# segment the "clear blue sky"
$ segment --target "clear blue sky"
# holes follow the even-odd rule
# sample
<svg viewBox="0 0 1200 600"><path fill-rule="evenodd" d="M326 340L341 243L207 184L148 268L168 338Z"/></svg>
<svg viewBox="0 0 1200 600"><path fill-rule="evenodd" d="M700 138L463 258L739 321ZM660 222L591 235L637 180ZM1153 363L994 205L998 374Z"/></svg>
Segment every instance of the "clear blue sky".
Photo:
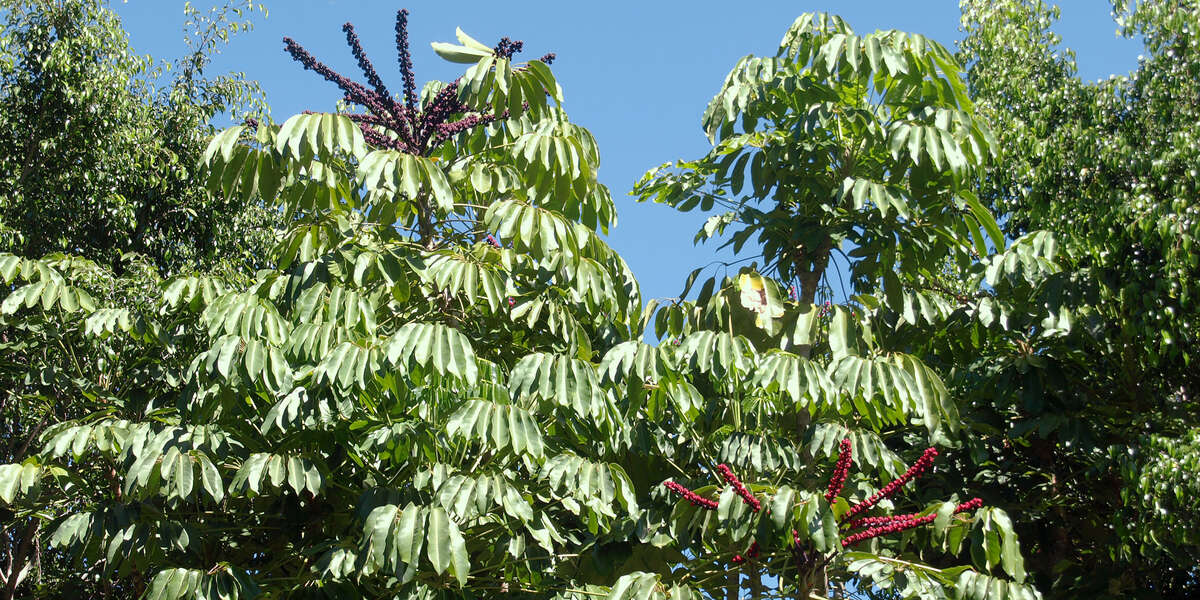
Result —
<svg viewBox="0 0 1200 600"><path fill-rule="evenodd" d="M603 163L599 179L609 186L618 205L619 223L609 240L634 269L646 298L676 296L690 270L713 259L711 247L694 248L691 241L704 216L698 213L681 214L661 205L636 203L626 194L644 171L665 161L701 156L709 147L699 125L701 112L737 59L746 54L772 54L784 31L801 11L827 11L841 14L858 31L893 28L922 33L953 49L960 36L958 3L951 0L882 1L781 0L592 2L557 1L483 2L432 0L266 0L269 17L256 19L256 29L235 38L213 65L212 73L238 70L262 84L276 122L305 109L331 111L341 92L291 59L283 52L282 36L292 36L323 62L356 79L362 79L344 41L341 24L351 20L377 69L394 90L400 86L393 40L394 13L401 5L411 10L409 30L419 87L427 79L453 80L463 70L436 57L429 44L434 41L453 41L456 26L489 45L504 36L525 41L524 57L535 58L547 52L558 53L553 69L565 92L565 107L573 121L589 128L599 141ZM1140 43L1115 37L1109 2L1102 0L1065 0L1057 31L1077 54L1082 78L1093 80L1127 72L1135 66ZM122 18L136 52L171 60L183 54L183 0L129 0L112 4ZM215 2L196 0L195 5L205 9Z"/></svg>

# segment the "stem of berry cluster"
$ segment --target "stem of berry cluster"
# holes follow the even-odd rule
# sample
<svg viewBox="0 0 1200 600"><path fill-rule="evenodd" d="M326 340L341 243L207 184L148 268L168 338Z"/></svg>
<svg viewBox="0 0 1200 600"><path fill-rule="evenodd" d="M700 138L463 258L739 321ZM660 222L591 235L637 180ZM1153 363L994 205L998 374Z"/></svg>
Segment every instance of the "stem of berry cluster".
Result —
<svg viewBox="0 0 1200 600"><path fill-rule="evenodd" d="M761 576L757 571L757 569L752 569L748 572L749 596L751 600L757 600L761 598L763 594L763 588Z"/></svg>

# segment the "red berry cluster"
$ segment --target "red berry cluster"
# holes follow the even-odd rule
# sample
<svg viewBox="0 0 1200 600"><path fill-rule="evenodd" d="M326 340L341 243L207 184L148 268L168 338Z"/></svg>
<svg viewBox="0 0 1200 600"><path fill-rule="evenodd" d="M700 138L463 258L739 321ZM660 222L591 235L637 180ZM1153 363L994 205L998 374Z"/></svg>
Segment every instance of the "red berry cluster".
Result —
<svg viewBox="0 0 1200 600"><path fill-rule="evenodd" d="M827 501L832 502L835 497L841 492L848 474L852 459L852 447L850 438L842 439L840 444L839 457L835 467L834 473L831 477L825 497Z"/></svg>
<svg viewBox="0 0 1200 600"><path fill-rule="evenodd" d="M872 508L882 499L893 495L911 481L921 476L932 464L938 453L936 449L931 447L926 449L918 461L899 477L865 500L853 506L841 517L843 530L850 532L864 527L868 529L845 536L841 541L843 547L848 547L859 542L883 535L900 532L927 524L936 519L936 514L923 515L916 513L853 519L858 515ZM826 498L830 502L841 490L847 474L850 462L850 446L848 438L842 442L838 463L830 482ZM982 506L982 499L974 498L955 507L954 514L977 509Z"/></svg>
<svg viewBox="0 0 1200 600"><path fill-rule="evenodd" d="M725 481L729 483L737 494L741 497L744 503L751 507L754 512L758 512L761 508L761 503L745 486L733 473L729 466L725 464L718 464L717 469Z"/></svg>
<svg viewBox="0 0 1200 600"><path fill-rule="evenodd" d="M747 550L745 555L737 554L730 560L734 564L740 564L752 559L756 558L759 554L760 549L759 545L755 540Z"/></svg>
<svg viewBox="0 0 1200 600"><path fill-rule="evenodd" d="M716 468L724 480L731 485L734 490L741 498L744 503L751 507L754 512L761 511L761 503L733 473L729 466L725 464L720 464ZM667 481L662 484L675 493L680 495L693 504L709 510L715 510L718 506L718 502L702 497L693 491L674 481Z"/></svg>
<svg viewBox="0 0 1200 600"><path fill-rule="evenodd" d="M909 482L923 474L932 463L938 454L935 448L930 447L926 449L918 461L898 478L887 484L881 490L864 501L854 506L844 515L842 519L850 519L861 513L870 509L880 500L892 496Z"/></svg>
<svg viewBox="0 0 1200 600"><path fill-rule="evenodd" d="M842 527L848 530L853 530L865 527L877 526L899 520L908 520L921 517L920 513L909 513L911 514L870 517L856 519L842 525Z"/></svg>
<svg viewBox="0 0 1200 600"><path fill-rule="evenodd" d="M976 510L982 507L983 502L981 498L976 497L966 502L960 504L956 506L954 513L955 514L972 510Z"/></svg>
<svg viewBox="0 0 1200 600"><path fill-rule="evenodd" d="M673 481L665 481L663 486L680 495L694 505L709 510L716 510L718 506L718 502L703 497L693 491L678 483Z"/></svg>
<svg viewBox="0 0 1200 600"><path fill-rule="evenodd" d="M937 517L936 513L922 516L917 513L883 517L872 517L851 521L846 527L849 531L866 526L870 526L866 530L849 535L841 540L842 546L847 547L864 540L886 534L899 532L921 526L934 521ZM956 506L953 514L957 514L982 507L982 499L974 498Z"/></svg>
<svg viewBox="0 0 1200 600"><path fill-rule="evenodd" d="M847 547L861 541L882 535L898 532L917 527L933 521L936 516L934 513L925 517L901 520L893 520L858 533L852 534L842 539L841 543L843 547Z"/></svg>
<svg viewBox="0 0 1200 600"><path fill-rule="evenodd" d="M911 481L925 473L939 453L932 447L926 449L918 461L903 474L867 499L853 506L841 518L843 530L849 534L841 540L842 547L848 547L861 541L922 526L936 520L936 514L922 515L918 513L849 519L872 508L882 499L893 495ZM843 489L852 461L852 441L847 438L839 443L839 456L825 495L827 501L832 502ZM727 464L718 464L716 469L722 477L753 511L758 512L762 507L761 503L736 476ZM793 547L798 567L803 571L816 564L818 568L830 560L813 554L812 547L802 542L798 531L793 530ZM719 502L703 497L675 481L666 481L662 485L697 506L709 510L716 510ZM736 554L730 562L740 565L758 556L761 548L754 541L744 554ZM956 506L953 515L982 507L981 498L974 498ZM866 527L863 531L853 531Z"/></svg>
<svg viewBox="0 0 1200 600"><path fill-rule="evenodd" d="M291 38L284 37L285 49L296 60L338 86L344 93L347 102L364 107L367 112L345 115L359 126L367 143L376 147L387 148L414 155L424 155L454 135L508 116L507 112L497 115L477 113L458 99L458 85L455 81L444 88L422 108L418 106L418 99L407 30L407 10L402 9L396 14L396 45L403 82L403 102L393 98L366 55L352 25L348 22L343 26L348 46L365 76L370 88L345 77L319 61ZM521 50L523 44L503 38L495 50L497 55L508 57Z"/></svg>

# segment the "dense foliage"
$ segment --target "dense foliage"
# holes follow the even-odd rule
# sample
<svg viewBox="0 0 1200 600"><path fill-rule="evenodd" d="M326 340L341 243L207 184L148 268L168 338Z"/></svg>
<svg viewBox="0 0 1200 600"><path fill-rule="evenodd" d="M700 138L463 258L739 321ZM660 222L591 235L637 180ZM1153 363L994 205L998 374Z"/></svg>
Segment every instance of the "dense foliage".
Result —
<svg viewBox="0 0 1200 600"><path fill-rule="evenodd" d="M168 72L147 57L134 55L116 16L98 0L62 2L21 0L4 4L0 56L0 250L36 257L53 252L71 252L120 271L124 254L136 253L169 274L218 264L252 265L266 236L255 231L271 228L272 218L259 206L219 201L196 186L198 158L211 131L210 120L223 112L252 113L263 110L256 85L231 74L207 78L204 70L222 40L250 25L237 17L245 10L238 7L206 14L190 11L187 25L189 53Z"/></svg>
<svg viewBox="0 0 1200 600"><path fill-rule="evenodd" d="M213 130L208 121L219 111L255 110L254 86L235 76L208 77L204 67L223 39L248 25L231 9L204 14L189 12L189 54L169 72L132 53L116 17L99 2L17 2L6 2L0 14L0 188L0 251L46 257L49 272L67 273L82 291L61 296L48 290L44 299L72 312L98 304L127 308L146 307L165 273L213 270L232 275L249 272L264 255L277 214L258 203L229 203L207 195L197 183L197 163ZM105 409L137 415L137 407L112 408L112 395L157 393L160 380L151 376L180 357L150 356L122 339L100 339L79 321L46 314L27 318L0 318L0 462L20 462L39 449L37 439L50 425ZM45 547L46 526L58 512L30 518L0 507L0 597L22 596L35 589L50 596L83 597L95 595L103 584L91 576L81 580L62 555ZM102 494L105 486L100 478L71 490L76 501Z"/></svg>
<svg viewBox="0 0 1200 600"><path fill-rule="evenodd" d="M761 558L743 563L752 592L760 594L759 575L779 576L777 594L844 593L847 582L862 595L934 597L961 572L933 549L955 551L968 530L976 566L984 570L998 564L1019 583L1025 574L1007 516L989 507L968 520L950 520L958 506L942 499L961 492L966 480L943 477L937 486L915 492L917 514L855 519L875 499L876 479L901 476L880 491L887 497L909 479L890 466L921 442L956 443L962 437L958 400L947 392L937 367L951 374L954 364L930 365L915 354L929 337L988 325L1014 285L1039 281L1056 268L1046 258L1055 245L1043 233L1032 234L1006 247L998 226L969 190L973 175L994 153L991 132L977 119L952 54L922 36L887 30L859 36L837 17L805 14L788 30L775 57L745 57L735 66L703 117L714 146L708 156L651 170L634 191L643 197L684 210L722 208L696 235L698 241L729 234L726 244L756 263L732 276L717 274L701 284L694 300L678 300L658 311L655 321L659 337L677 337L684 352L702 352L705 336L733 338L763 352L746 385L724 371L702 389L731 399L726 418L676 434L692 453L706 452L759 476L815 494L832 469L826 461L844 435L854 445L854 459L878 474L852 478L843 500L831 493L834 524L874 526L869 534L845 533L844 546L871 538L870 554L822 555L798 539L795 569ZM1024 597L1036 593L1018 583L976 577L966 570L956 592L965 596ZM685 564L701 573L715 543L701 529L683 554L698 558ZM831 285L840 279L838 264L846 266L850 297L834 305ZM705 269L696 270L681 295L686 298ZM969 527L947 535L946 523ZM913 527L923 522L935 522L932 532ZM840 460L834 480L847 472ZM689 459L705 468L703 455ZM895 540L888 533L912 531Z"/></svg>
<svg viewBox="0 0 1200 600"><path fill-rule="evenodd" d="M411 596L481 594L635 597L738 595L743 574L755 594L768 574L785 594L865 585L904 595L1033 597L1006 513L934 486L917 498L900 494L933 463L932 447L909 469L901 456L926 439L945 440L960 427L955 407L936 373L915 356L881 344L887 328L872 332L882 309L834 307L824 319L812 303L783 302L778 284L751 271L725 283L703 306L645 310L626 264L596 236L614 223L613 202L595 177L599 154L590 133L567 120L546 58L516 64L520 41L487 47L459 31L461 45L435 44L442 57L472 65L458 81L416 86L402 10L395 31L404 86L394 96L378 76L349 24L344 31L368 85L337 74L289 39L291 56L340 87L363 112L296 115L281 125L252 121L216 135L203 157L209 191L220 201L279 204L289 223L264 268L250 280L211 275L177 275L140 290L137 302L88 290L91 262L3 255L0 274L12 288L0 309L13 324L51 321L79 337L69 345L112 344L131 350L93 375L96 411L48 426L38 454L0 470L0 497L18 516L49 521L48 545L106 584L101 594L175 598ZM963 208L962 176L987 150L987 134L974 123L953 58L938 45L894 31L857 37L839 19L809 15L796 22L772 64L778 76L730 80L742 103L710 119L716 129L779 100L783 120L840 99L812 128L773 130L781 148L840 124L867 144L856 179L827 187L824 202L847 206L818 242L853 231L852 219L882 212L875 234L913 236L923 251L897 258L911 278L948 257L987 251L981 229L996 230L985 210ZM923 565L922 553L968 550L979 570ZM874 84L887 117L856 113L857 125L838 120ZM655 347L640 341L650 319L681 340ZM887 218L888 210L929 220L929 231ZM793 185L774 164L783 191ZM676 501L672 488L701 505ZM903 128L907 142L886 142Z"/></svg>
<svg viewBox="0 0 1200 600"><path fill-rule="evenodd" d="M999 134L1001 154L979 181L980 199L1002 216L1006 235L1016 237L1033 228L1051 229L1059 240L1064 277L1040 296L1075 322L1067 335L1047 337L1037 328L1015 329L977 346L980 379L961 381L961 390L982 399L969 419L991 424L988 434L977 438L984 467L969 470L1011 499L1024 515L1022 533L1034 552L1038 582L1057 593L1090 597L1193 597L1200 592L1200 547L1195 536L1200 498L1178 479L1181 473L1194 473L1200 415L1196 410L1198 321L1200 204L1196 201L1200 80L1200 17L1195 4L1164 1L1113 2L1121 32L1144 40L1146 52L1131 75L1088 84L1077 77L1073 55L1061 48L1053 29L1058 12L1040 1L1002 2L964 2L962 58L968 63L971 92Z"/></svg>
<svg viewBox="0 0 1200 600"><path fill-rule="evenodd" d="M860 34L835 15L802 14L771 57L746 56L735 65L702 116L712 151L649 171L633 189L640 200L711 213L695 239L728 245L739 260L694 270L677 300L643 302L633 273L602 238L617 221L593 135L568 118L549 54L522 62L522 41L434 43L437 54L467 69L457 81L417 83L404 9L395 18L399 86L383 81L350 23L341 28L364 81L337 72L289 37L284 51L345 95L335 112L309 112L273 123L238 76L206 78L205 67L219 40L247 26L240 7L190 17L192 54L177 63L173 80L129 52L117 20L97 0L6 4L0 47L0 110L10 145L0 152L0 508L0 596L178 599L512 597L582 599L830 597L953 599L1126 596L1185 597L1195 592L1200 435L1193 406L1194 238L1195 12L1165 0L1115 6L1123 28L1145 37L1150 55L1131 78L1084 85L1050 30L1055 12L1038 1L963 2L964 41L958 56L923 36L891 30ZM207 123L224 111L245 122L214 134Z"/></svg>

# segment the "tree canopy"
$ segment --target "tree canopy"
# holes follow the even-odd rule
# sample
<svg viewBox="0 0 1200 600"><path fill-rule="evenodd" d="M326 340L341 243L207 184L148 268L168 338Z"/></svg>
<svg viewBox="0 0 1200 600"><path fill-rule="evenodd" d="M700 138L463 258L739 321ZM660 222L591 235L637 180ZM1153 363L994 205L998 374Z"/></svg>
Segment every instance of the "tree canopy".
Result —
<svg viewBox="0 0 1200 600"><path fill-rule="evenodd" d="M116 19L99 1L21 2L9 9L0 47L0 116L18 128L0 162L0 404L6 416L0 477L0 598L76 596L173 600L523 597L620 600L737 598L1020 599L1086 596L1187 597L1196 587L1198 433L1192 399L1193 229L1190 168L1192 111L1170 112L1196 95L1189 65L1196 13L1163 1L1114 6L1127 33L1144 35L1151 55L1131 78L1083 85L1049 29L1056 12L1038 1L962 2L965 38L956 53L922 35L894 30L859 33L837 15L806 13L788 26L774 56L746 56L734 65L701 117L712 150L650 170L632 189L637 198L708 216L694 240L731 247L737 259L693 270L678 298L645 300L627 262L603 238L616 224L616 203L597 177L601 152L591 132L569 118L550 52L526 61L523 41L482 42L462 31L432 49L465 70L455 81L418 81L405 9L394 15L398 83L383 80L350 22L341 30L361 77L339 72L289 36L283 50L344 97L275 123L242 77L204 74L217 40L248 27L241 4L192 18L192 50L166 88L154 84L152 63L132 56ZM242 122L218 132L207 123L223 111ZM37 166L19 160L28 151L47 153Z"/></svg>
<svg viewBox="0 0 1200 600"><path fill-rule="evenodd" d="M1113 2L1114 14L1124 35L1141 37L1147 51L1132 74L1089 84L1077 78L1073 54L1063 50L1053 30L1058 11L1040 1L964 2L962 58L969 66L970 90L999 133L1001 153L980 181L980 199L1004 218L1005 235L1017 237L1034 226L1055 232L1064 276L1043 298L1076 323L1067 335L1047 339L1035 330L1016 331L981 354L992 365L982 387L990 401L979 418L1000 426L986 451L996 461L995 484L1026 508L1024 538L1032 543L1042 585L1085 596L1191 597L1198 592L1196 524L1200 516L1196 494L1173 473L1195 473L1197 452L1196 366L1197 285L1200 269L1194 244L1198 235L1196 112L1198 54L1196 6L1186 2ZM1027 361L1011 363L1015 355L1031 353Z"/></svg>

